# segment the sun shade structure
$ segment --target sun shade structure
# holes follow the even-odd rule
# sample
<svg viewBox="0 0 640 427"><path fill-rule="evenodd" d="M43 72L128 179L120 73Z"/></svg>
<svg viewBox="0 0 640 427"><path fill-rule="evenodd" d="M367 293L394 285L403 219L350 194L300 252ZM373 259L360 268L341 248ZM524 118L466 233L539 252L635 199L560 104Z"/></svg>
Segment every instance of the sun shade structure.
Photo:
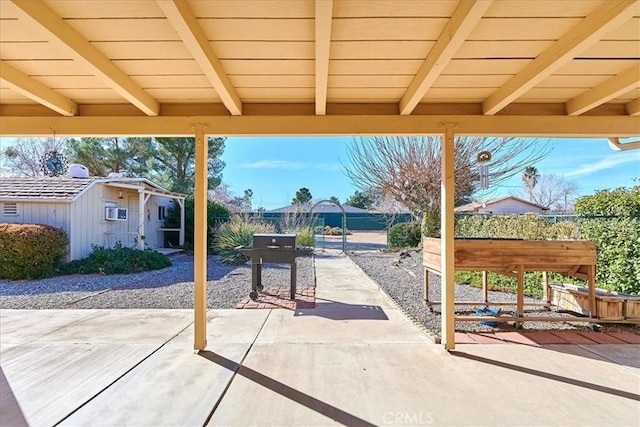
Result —
<svg viewBox="0 0 640 427"><path fill-rule="evenodd" d="M0 5L0 136L39 136L190 135L196 137L196 230L205 230L206 168L206 135L443 135L443 247L443 263L450 263L453 252L453 143L455 135L488 135L623 138L640 135L640 3L636 0L484 0L342 0L90 1L1 0ZM196 349L206 346L203 281L206 277L205 241L196 242ZM453 348L452 302L442 306L449 324L442 324L445 347ZM442 265L445 289L453 289L453 264Z"/></svg>

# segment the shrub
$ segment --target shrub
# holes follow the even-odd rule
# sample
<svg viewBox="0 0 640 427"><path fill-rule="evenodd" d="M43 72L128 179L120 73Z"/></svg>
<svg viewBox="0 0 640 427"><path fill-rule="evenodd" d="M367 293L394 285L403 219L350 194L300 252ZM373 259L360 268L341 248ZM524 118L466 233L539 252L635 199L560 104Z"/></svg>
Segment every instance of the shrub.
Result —
<svg viewBox="0 0 640 427"><path fill-rule="evenodd" d="M119 241L113 248L107 248L100 246L92 246L92 251L88 257L62 265L57 271L58 275L73 274L92 274L96 273L108 275L113 274L128 274L151 270L156 270L168 267L172 264L170 260L162 254L148 249L142 250L123 246Z"/></svg>
<svg viewBox="0 0 640 427"><path fill-rule="evenodd" d="M583 238L597 242L598 260L596 271L596 282L599 287L625 293L640 294L640 236L640 185L630 188L620 188L613 190L601 190L592 195L581 197L576 201L575 210L581 217L579 221Z"/></svg>
<svg viewBox="0 0 640 427"><path fill-rule="evenodd" d="M343 229L340 227L331 227L327 225L327 226L324 227L323 233L324 235L337 236L342 236L343 234ZM344 230L346 235L350 235L352 233L348 230Z"/></svg>
<svg viewBox="0 0 640 427"><path fill-rule="evenodd" d="M32 279L50 276L57 264L65 257L68 240L64 230L45 225L19 224L0 224L0 278L15 279Z"/></svg>
<svg viewBox="0 0 640 427"><path fill-rule="evenodd" d="M299 229L296 233L297 237L297 246L315 247L315 235L313 229L309 227Z"/></svg>
<svg viewBox="0 0 640 427"><path fill-rule="evenodd" d="M552 239L559 240L579 240L581 237L581 232L579 224L575 222L571 221L561 221L551 225L548 230L548 237Z"/></svg>
<svg viewBox="0 0 640 427"><path fill-rule="evenodd" d="M215 246L216 235L216 231L221 223L228 221L231 216L231 212L224 206L208 199L207 204L207 221L209 229L207 235L207 248L211 248ZM194 244L194 196L188 196L185 200L185 248L193 248ZM169 228L180 228L180 217L181 211L180 207L177 203L167 211L167 215L164 221L164 227Z"/></svg>
<svg viewBox="0 0 640 427"><path fill-rule="evenodd" d="M422 236L421 224L417 222L406 222L393 225L389 230L388 237L388 247L392 249L410 247L417 247L421 242L421 234Z"/></svg>
<svg viewBox="0 0 640 427"><path fill-rule="evenodd" d="M222 263L238 265L247 262L250 258L245 255L234 250L239 246L251 247L254 233L272 233L276 231L274 225L264 222L258 219L245 219L235 216L228 222L221 225L219 229L216 247Z"/></svg>
<svg viewBox="0 0 640 427"><path fill-rule="evenodd" d="M455 236L461 238L509 238L514 239L537 240L546 239L549 235L549 230L550 224L546 219L535 214L526 214L522 215L495 215L491 216L475 215L465 215L456 218L455 229Z"/></svg>

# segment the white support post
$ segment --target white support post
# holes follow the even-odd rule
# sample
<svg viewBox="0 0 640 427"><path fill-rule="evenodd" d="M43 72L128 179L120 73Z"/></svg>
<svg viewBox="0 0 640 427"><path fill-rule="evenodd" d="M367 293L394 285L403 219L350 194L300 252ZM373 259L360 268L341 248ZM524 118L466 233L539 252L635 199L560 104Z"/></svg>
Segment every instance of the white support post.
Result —
<svg viewBox="0 0 640 427"><path fill-rule="evenodd" d="M205 133L206 125L195 124L195 174L194 205L194 350L204 350L207 345L206 317L207 305L207 199L208 177L208 146Z"/></svg>
<svg viewBox="0 0 640 427"><path fill-rule="evenodd" d="M137 246L139 250L144 250L144 244L145 236L144 232L145 228L145 194L143 189L138 190L139 200L138 228L137 239Z"/></svg>
<svg viewBox="0 0 640 427"><path fill-rule="evenodd" d="M443 346L447 350L453 350L455 347L454 276L454 197L455 191L454 168L454 158L455 154L454 145L454 123L443 124L445 131L441 144L441 302L441 337Z"/></svg>
<svg viewBox="0 0 640 427"><path fill-rule="evenodd" d="M178 199L177 202L179 205L181 209L180 225L179 238L179 246L183 247L185 240L185 203L184 199Z"/></svg>

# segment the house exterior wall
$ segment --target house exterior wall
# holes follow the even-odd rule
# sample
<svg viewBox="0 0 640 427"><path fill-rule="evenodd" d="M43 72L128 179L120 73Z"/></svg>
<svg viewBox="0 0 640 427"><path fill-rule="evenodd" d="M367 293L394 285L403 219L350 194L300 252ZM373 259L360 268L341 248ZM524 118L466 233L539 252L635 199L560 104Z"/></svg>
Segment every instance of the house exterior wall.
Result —
<svg viewBox="0 0 640 427"><path fill-rule="evenodd" d="M509 199L498 201L489 205L485 208L479 208L477 213L482 214L514 214L537 213L543 213L542 209L526 203L523 203L517 200Z"/></svg>

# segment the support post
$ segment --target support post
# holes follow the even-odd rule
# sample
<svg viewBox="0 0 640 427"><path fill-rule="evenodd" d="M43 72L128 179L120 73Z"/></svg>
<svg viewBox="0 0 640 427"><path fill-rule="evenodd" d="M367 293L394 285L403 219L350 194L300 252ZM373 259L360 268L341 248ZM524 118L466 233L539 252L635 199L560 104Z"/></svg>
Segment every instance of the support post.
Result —
<svg viewBox="0 0 640 427"><path fill-rule="evenodd" d="M208 146L205 134L206 125L201 124L195 124L195 174L194 205L194 350L204 350L207 345L206 319L207 303L207 199L208 177Z"/></svg>
<svg viewBox="0 0 640 427"><path fill-rule="evenodd" d="M450 123L440 125L446 129L441 144L441 305L441 341L446 350L455 350L455 343L454 302L455 298L454 291L454 197L455 190L454 169L454 128L456 124Z"/></svg>
<svg viewBox="0 0 640 427"><path fill-rule="evenodd" d="M185 203L184 199L178 199L177 201L181 209L180 225L179 238L179 246L183 247L185 242Z"/></svg>
<svg viewBox="0 0 640 427"><path fill-rule="evenodd" d="M137 245L138 249L144 250L144 246L145 234L144 232L145 228L145 195L144 190L138 190L139 202L139 209L138 222Z"/></svg>

